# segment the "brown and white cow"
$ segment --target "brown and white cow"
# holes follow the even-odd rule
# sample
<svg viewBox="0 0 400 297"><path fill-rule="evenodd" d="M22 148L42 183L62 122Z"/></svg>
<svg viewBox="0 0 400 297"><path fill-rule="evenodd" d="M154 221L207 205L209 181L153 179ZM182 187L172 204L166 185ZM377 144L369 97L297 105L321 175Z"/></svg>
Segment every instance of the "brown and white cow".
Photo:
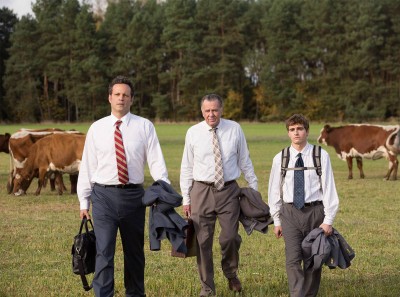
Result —
<svg viewBox="0 0 400 297"><path fill-rule="evenodd" d="M389 168L385 177L388 181L391 176L393 180L397 180L398 163L397 156L400 152L400 129L399 125L387 126L362 124L349 125L337 127L332 127L326 124L321 130L318 142L334 147L339 158L347 161L349 172L348 178L353 179L352 168L352 159L356 158L361 178L365 177L363 170L362 158L376 160L385 157L389 162Z"/></svg>
<svg viewBox="0 0 400 297"><path fill-rule="evenodd" d="M16 176L14 182L17 190L16 195L24 194L29 186L33 178L37 175L39 179L39 185L35 194L39 195L46 178L50 174L54 172L62 173L66 173L77 176L79 172L79 168L82 157L83 150L85 139L85 135L73 134L63 134L53 134L38 140L32 145L24 166ZM63 191L59 185L58 192L61 195Z"/></svg>
<svg viewBox="0 0 400 297"><path fill-rule="evenodd" d="M8 193L16 193L16 188L14 185L14 181L15 177L20 171L24 166L28 155L33 144L40 139L46 137L55 133L72 133L83 134L78 131L65 131L60 129L52 128L46 129L22 129L11 135L9 140L10 162L10 172L7 184ZM75 176L71 178L71 193L76 193L76 183ZM54 178L56 177L51 177L50 180L52 190L56 189L54 183L55 185ZM62 178L59 176L58 181L62 183Z"/></svg>
<svg viewBox="0 0 400 297"><path fill-rule="evenodd" d="M0 152L10 153L9 152L9 140L11 135L8 133L3 134L5 135L1 134L0 137Z"/></svg>

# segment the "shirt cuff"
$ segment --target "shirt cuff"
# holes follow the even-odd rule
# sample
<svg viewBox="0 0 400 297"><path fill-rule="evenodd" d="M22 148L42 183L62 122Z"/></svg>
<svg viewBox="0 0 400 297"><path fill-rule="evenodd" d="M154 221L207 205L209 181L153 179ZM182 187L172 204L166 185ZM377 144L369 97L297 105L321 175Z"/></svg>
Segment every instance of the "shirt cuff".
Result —
<svg viewBox="0 0 400 297"><path fill-rule="evenodd" d="M84 210L85 209L89 210L90 208L90 203L88 199L87 198L85 199L80 201L80 210Z"/></svg>
<svg viewBox="0 0 400 297"><path fill-rule="evenodd" d="M281 226L281 222L279 218L273 218L274 226L276 227Z"/></svg>
<svg viewBox="0 0 400 297"><path fill-rule="evenodd" d="M190 197L184 196L183 197L183 201L182 205L190 205L191 203Z"/></svg>
<svg viewBox="0 0 400 297"><path fill-rule="evenodd" d="M333 218L325 217L323 223L329 225L331 225L332 227L334 219Z"/></svg>
<svg viewBox="0 0 400 297"><path fill-rule="evenodd" d="M256 191L258 191L258 183L251 183L253 184L249 184L249 187Z"/></svg>

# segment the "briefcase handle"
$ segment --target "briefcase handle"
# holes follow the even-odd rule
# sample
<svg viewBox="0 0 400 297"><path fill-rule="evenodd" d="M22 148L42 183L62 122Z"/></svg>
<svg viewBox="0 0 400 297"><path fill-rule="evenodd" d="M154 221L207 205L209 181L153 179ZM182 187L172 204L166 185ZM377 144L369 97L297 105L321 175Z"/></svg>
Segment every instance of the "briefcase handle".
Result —
<svg viewBox="0 0 400 297"><path fill-rule="evenodd" d="M85 226L86 233L89 233L89 228L88 223L90 223L92 229L94 232L94 227L92 222L91 219L87 219L86 215L85 218L84 216L81 222L81 225L79 230L79 234L82 234L83 226Z"/></svg>

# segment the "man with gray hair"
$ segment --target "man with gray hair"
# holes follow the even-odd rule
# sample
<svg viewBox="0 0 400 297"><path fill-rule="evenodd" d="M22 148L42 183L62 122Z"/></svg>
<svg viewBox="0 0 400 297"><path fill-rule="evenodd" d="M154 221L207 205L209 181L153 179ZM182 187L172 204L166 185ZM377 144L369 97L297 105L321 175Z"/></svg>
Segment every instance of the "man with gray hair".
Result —
<svg viewBox="0 0 400 297"><path fill-rule="evenodd" d="M236 181L240 177L242 172L250 187L257 191L257 178L249 154L245 137L240 125L233 121L221 118L223 110L223 102L221 97L215 94L210 94L203 97L201 101L201 109L204 120L193 126L187 131L181 167L180 183L183 200L183 210L185 215L192 218L199 246L197 253L197 262L201 285L200 296L214 296L216 292L215 288L212 250L216 219L218 219L221 229L219 241L221 247L222 259L221 263L223 272L228 281L229 288L238 293L243 289L237 275L241 238L238 231L240 208L239 202L240 188Z"/></svg>

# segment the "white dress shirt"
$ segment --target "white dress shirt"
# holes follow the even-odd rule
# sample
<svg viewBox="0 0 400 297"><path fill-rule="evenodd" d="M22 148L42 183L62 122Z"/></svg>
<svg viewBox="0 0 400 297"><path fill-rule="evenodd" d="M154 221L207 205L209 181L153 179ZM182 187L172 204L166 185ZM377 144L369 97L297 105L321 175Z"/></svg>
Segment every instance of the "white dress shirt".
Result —
<svg viewBox="0 0 400 297"><path fill-rule="evenodd" d="M94 183L109 185L114 185L119 184L114 139L115 124L118 119L112 114L93 123L89 129L87 135L80 167L77 187L77 191L81 209L89 209L89 200ZM144 183L144 171L146 162L149 164L150 173L154 180L163 180L170 183L164 159L154 126L150 121L144 118L128 113L121 120L120 130L122 134L128 168L129 179L129 183L140 184Z"/></svg>
<svg viewBox="0 0 400 297"><path fill-rule="evenodd" d="M193 180L207 182L211 183L214 182L215 172L215 163L213 149L211 127L204 121L203 121L189 128L186 135L185 144L181 166L180 185L183 198L183 205L190 205L190 200L189 193L192 186ZM223 169L225 182L238 179L242 172L250 187L257 190L257 180L247 147L247 143L243 132L239 124L233 121L221 119L216 131L222 156Z"/></svg>
<svg viewBox="0 0 400 297"><path fill-rule="evenodd" d="M305 203L308 203L319 200L323 202L325 217L323 223L332 225L338 209L339 204L339 200L335 185L335 183L329 155L324 149L321 149L321 160L322 174L321 178L322 186L322 191L321 193L319 177L314 169L304 170L305 186ZM281 160L283 154L280 152L274 157L269 181L268 198L268 203L270 207L270 212L273 217L275 226L280 226L279 212L282 205L280 197ZM302 157L305 167L314 167L313 160L313 145L307 143L304 149L300 152L291 146L290 149L290 158L288 168L294 168L298 153L302 153ZM294 170L288 170L283 185L283 199L284 203L293 203L294 174Z"/></svg>

